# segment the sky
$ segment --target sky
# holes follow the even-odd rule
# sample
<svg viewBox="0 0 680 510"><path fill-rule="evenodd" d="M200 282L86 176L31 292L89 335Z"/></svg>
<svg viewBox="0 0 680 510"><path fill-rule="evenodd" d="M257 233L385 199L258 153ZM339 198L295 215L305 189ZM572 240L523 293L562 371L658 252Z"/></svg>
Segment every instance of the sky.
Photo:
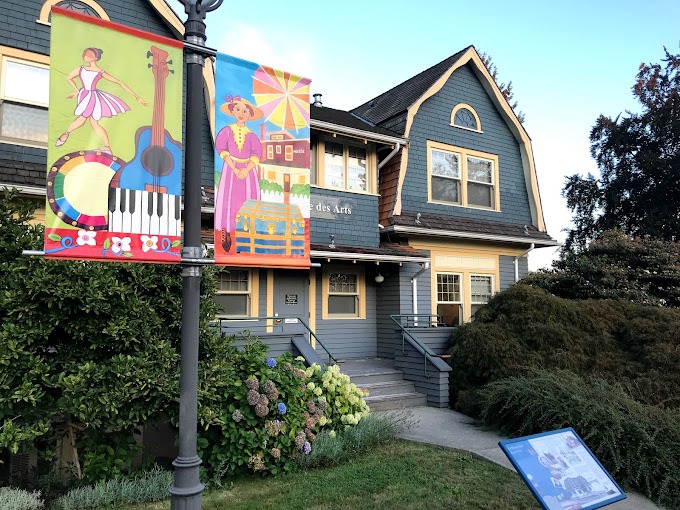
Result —
<svg viewBox="0 0 680 510"><path fill-rule="evenodd" d="M470 45L492 57L502 82L512 81L515 100L526 118L524 126L531 137L547 232L556 240L563 241L572 216L560 194L568 175L599 172L590 154L589 132L600 114L614 117L627 111L638 112L638 104L630 91L640 64L661 62L664 46L672 53L680 53L680 0L574 0L559 2L540 0L421 0L417 1L395 0L297 0L293 2L260 0L248 3L225 0L222 6L206 16L207 45L222 52L312 78L312 93L322 93L324 106L347 110L361 104ZM556 253L555 247L532 251L529 258L530 270L549 266ZM179 12L180 2L170 1Z"/></svg>

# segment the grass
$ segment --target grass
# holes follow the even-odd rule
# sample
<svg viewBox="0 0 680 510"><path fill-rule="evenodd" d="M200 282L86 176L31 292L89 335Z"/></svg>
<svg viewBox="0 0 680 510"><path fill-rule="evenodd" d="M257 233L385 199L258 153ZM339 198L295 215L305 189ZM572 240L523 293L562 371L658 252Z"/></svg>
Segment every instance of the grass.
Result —
<svg viewBox="0 0 680 510"><path fill-rule="evenodd" d="M339 466L298 472L269 478L247 477L236 479L223 488L210 490L203 494L203 510L274 510L318 510L349 509L366 510L390 508L411 510L441 508L496 510L537 510L539 506L518 475L495 464L477 459L468 453L403 441L390 441ZM116 506L114 510L166 510L169 505L166 501L132 506Z"/></svg>

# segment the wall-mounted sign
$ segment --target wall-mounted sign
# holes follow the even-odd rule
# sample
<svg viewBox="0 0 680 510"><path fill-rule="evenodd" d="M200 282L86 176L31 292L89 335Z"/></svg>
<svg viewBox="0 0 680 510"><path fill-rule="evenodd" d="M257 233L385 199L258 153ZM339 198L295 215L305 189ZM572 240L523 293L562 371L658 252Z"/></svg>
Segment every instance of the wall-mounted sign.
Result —
<svg viewBox="0 0 680 510"><path fill-rule="evenodd" d="M626 498L625 494L572 428L568 428L549 432L502 441L499 444L535 497L545 510L568 510L573 509L592 510Z"/></svg>
<svg viewBox="0 0 680 510"><path fill-rule="evenodd" d="M312 196L310 200L310 207L311 217L314 218L337 219L339 217L347 217L356 213L356 203L354 200L350 199L334 197L324 197Z"/></svg>
<svg viewBox="0 0 680 510"><path fill-rule="evenodd" d="M285 301L286 305L297 305L298 303L298 295L296 294L286 294L285 297Z"/></svg>

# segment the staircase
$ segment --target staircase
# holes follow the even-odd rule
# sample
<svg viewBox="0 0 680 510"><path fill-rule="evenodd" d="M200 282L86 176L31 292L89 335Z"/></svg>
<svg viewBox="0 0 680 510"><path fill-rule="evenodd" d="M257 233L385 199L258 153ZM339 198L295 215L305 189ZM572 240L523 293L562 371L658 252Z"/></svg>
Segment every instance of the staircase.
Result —
<svg viewBox="0 0 680 510"><path fill-rule="evenodd" d="M369 391L369 396L364 398L371 411L378 411L400 409L410 407L427 406L427 398L425 394L415 392L414 383L410 381L404 380L402 372L394 368L394 360L375 358L350 360L339 363L341 372L349 376L351 381L359 387Z"/></svg>

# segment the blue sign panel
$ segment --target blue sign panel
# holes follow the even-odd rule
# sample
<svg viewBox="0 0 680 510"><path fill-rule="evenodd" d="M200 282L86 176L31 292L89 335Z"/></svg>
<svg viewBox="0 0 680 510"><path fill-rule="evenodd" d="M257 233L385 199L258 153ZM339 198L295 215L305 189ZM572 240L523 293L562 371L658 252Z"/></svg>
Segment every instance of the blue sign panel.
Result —
<svg viewBox="0 0 680 510"><path fill-rule="evenodd" d="M499 445L539 502L545 510L593 510L626 498L625 494L572 428L569 428L502 441Z"/></svg>

